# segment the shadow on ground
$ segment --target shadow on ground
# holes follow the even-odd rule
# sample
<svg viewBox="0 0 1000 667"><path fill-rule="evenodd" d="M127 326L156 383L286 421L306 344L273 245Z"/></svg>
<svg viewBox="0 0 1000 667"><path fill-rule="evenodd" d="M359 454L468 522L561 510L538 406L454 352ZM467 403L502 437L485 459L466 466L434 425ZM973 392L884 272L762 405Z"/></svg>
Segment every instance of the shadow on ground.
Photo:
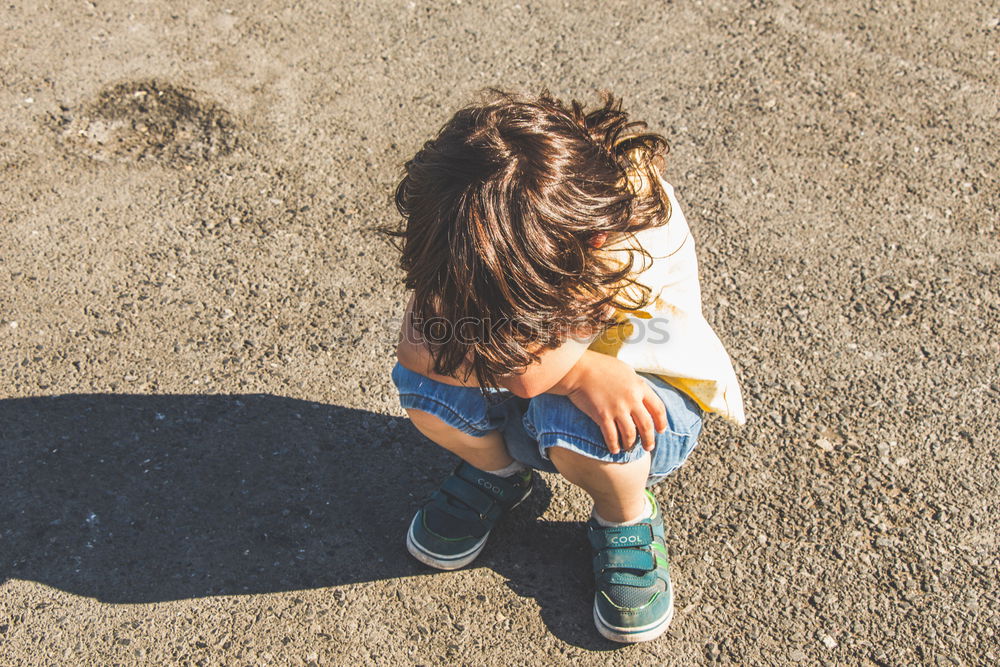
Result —
<svg viewBox="0 0 1000 667"><path fill-rule="evenodd" d="M364 411L268 395L182 395L150 396L91 394L0 400L0 437L5 465L0 482L0 526L4 555L0 563L0 580L27 579L110 603L145 603L219 595L254 594L327 587L433 573L407 555L402 538L413 512L455 463L446 454L422 440L407 420ZM587 543L579 524L537 521L551 498L541 479L531 500L496 531L478 565L496 570L519 596L536 598L549 629L564 641L590 649L612 648L595 635L590 617L591 584Z"/></svg>

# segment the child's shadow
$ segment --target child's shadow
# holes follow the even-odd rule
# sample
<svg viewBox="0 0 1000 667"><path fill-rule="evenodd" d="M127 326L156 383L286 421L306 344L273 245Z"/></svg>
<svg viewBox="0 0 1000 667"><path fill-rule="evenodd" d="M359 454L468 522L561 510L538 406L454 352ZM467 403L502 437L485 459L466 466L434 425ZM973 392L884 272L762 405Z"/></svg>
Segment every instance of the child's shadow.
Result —
<svg viewBox="0 0 1000 667"><path fill-rule="evenodd" d="M90 394L0 400L0 448L5 462L0 473L0 527L5 554L0 561L0 584L11 578L27 579L111 603L155 602L216 595L264 593L331 586L432 573L407 555L402 537L414 511L455 463L448 455L422 441L407 420L364 411L269 395L120 395ZM538 479L535 496L495 533L479 564L503 574L517 594L535 598L551 631L563 640L587 648L608 648L590 621L589 553L580 525L537 522L550 498L545 484Z"/></svg>

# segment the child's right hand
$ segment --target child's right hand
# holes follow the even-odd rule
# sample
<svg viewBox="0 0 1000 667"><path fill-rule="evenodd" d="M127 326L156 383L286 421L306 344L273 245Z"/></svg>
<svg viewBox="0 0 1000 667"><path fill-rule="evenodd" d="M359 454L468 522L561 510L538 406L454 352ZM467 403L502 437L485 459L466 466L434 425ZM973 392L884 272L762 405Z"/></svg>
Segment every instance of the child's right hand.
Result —
<svg viewBox="0 0 1000 667"><path fill-rule="evenodd" d="M666 410L663 403L650 386L631 366L613 357L588 350L566 378L568 391L562 392L582 411L600 427L608 450L613 454L632 449L638 435L646 452L655 447L655 431L661 432L667 429Z"/></svg>

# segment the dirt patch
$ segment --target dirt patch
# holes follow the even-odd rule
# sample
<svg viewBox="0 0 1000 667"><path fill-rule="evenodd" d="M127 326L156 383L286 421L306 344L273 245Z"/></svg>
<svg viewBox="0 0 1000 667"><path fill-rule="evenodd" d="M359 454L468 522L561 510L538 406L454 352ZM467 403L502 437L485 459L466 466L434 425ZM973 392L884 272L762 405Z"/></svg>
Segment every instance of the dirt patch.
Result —
<svg viewBox="0 0 1000 667"><path fill-rule="evenodd" d="M137 163L157 163L175 167L205 161L231 153L237 146L237 123L229 113L217 105L199 100L194 91L155 80L123 82L102 90L94 100L75 109L66 107L54 123L62 143L70 152L100 161L113 161Z"/></svg>

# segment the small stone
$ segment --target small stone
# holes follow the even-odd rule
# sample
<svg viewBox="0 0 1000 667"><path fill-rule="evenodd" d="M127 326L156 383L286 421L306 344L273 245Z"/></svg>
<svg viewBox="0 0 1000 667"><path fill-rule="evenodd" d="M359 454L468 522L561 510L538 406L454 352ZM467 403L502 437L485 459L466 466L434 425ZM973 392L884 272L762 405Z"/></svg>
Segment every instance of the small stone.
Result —
<svg viewBox="0 0 1000 667"><path fill-rule="evenodd" d="M789 659L794 662L801 662L806 660L807 658L806 654L802 651L797 649L789 652Z"/></svg>
<svg viewBox="0 0 1000 667"><path fill-rule="evenodd" d="M824 438L819 438L816 442L817 447L827 452L831 452L834 450L834 446L832 442L828 439Z"/></svg>
<svg viewBox="0 0 1000 667"><path fill-rule="evenodd" d="M824 634L820 637L822 642L826 648L831 650L837 647L837 641L833 637L828 634Z"/></svg>
<svg viewBox="0 0 1000 667"><path fill-rule="evenodd" d="M766 534L762 533L760 533L757 537L757 541L762 545L766 545L768 541L768 538Z"/></svg>

